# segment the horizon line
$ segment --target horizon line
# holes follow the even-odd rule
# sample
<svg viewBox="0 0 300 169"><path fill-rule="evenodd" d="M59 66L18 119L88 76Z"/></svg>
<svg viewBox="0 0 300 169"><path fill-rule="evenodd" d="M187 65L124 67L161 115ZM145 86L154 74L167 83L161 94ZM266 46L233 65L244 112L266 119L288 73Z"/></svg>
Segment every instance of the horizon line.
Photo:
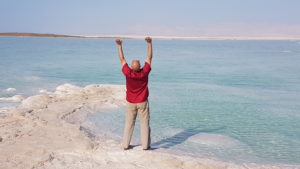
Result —
<svg viewBox="0 0 300 169"><path fill-rule="evenodd" d="M300 37L296 37L272 36L180 36L170 35L172 36L156 35L153 36L149 35L73 35L49 33L41 33L21 32L0 32L0 36L4 36L33 37L47 37L68 38L107 38L134 39L143 39L148 36L152 37L152 39L171 40L300 40Z"/></svg>

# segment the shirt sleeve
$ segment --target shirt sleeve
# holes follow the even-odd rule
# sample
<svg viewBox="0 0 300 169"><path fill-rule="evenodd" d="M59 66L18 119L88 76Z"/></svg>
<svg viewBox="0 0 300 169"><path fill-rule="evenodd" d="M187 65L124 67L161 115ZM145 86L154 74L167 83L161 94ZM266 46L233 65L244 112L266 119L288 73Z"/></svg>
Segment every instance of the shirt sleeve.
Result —
<svg viewBox="0 0 300 169"><path fill-rule="evenodd" d="M147 74L151 71L151 67L149 63L147 62L145 62L145 64L142 71L143 71L143 73Z"/></svg>
<svg viewBox="0 0 300 169"><path fill-rule="evenodd" d="M123 65L122 70L122 71L125 76L129 76L130 74L131 69L129 67L127 63Z"/></svg>

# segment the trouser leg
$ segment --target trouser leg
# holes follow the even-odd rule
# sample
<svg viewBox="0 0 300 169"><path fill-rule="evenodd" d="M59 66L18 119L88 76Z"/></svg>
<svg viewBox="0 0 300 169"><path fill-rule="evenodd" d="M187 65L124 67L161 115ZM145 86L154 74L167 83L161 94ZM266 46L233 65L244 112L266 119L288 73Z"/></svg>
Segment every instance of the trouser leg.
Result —
<svg viewBox="0 0 300 169"><path fill-rule="evenodd" d="M137 113L137 108L136 104L128 103L127 102L127 107L126 112L124 133L123 140L123 146L124 148L128 148L129 147L133 132L136 119Z"/></svg>
<svg viewBox="0 0 300 169"><path fill-rule="evenodd" d="M150 122L149 124L150 118L149 103L150 102L146 101L142 103L139 103L138 106L138 110L140 119L141 131L141 140L143 149L145 149L149 148L151 141L151 135Z"/></svg>

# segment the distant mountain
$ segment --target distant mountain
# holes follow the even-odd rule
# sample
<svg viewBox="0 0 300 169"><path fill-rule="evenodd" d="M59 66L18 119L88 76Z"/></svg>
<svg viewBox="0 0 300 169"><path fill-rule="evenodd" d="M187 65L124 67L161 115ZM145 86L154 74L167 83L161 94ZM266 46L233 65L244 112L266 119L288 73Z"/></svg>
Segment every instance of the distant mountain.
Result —
<svg viewBox="0 0 300 169"><path fill-rule="evenodd" d="M67 35L52 34L40 33L24 33L14 32L10 32L8 33L0 33L0 36L23 36L38 37L71 37L84 38L83 36Z"/></svg>

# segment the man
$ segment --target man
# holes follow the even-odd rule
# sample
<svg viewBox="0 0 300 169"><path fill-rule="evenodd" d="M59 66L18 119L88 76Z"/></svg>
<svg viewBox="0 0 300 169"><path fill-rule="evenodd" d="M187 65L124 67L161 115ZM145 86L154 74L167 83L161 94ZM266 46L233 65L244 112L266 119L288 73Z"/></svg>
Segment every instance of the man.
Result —
<svg viewBox="0 0 300 169"><path fill-rule="evenodd" d="M141 127L141 139L143 150L149 150L150 148L151 139L150 134L151 130L149 124L150 116L148 98L149 93L148 88L148 76L151 70L152 52L152 39L149 37L144 38L148 44L148 55L145 63L142 69L140 68L140 64L139 60L133 60L130 68L126 62L123 52L122 47L122 42L119 38L116 41L118 48L119 57L122 65L122 71L126 78L126 90L127 88L126 95L127 105L125 126L124 130L123 143L123 149L126 150L130 148L130 143L136 119L137 114L139 114L140 121Z"/></svg>

